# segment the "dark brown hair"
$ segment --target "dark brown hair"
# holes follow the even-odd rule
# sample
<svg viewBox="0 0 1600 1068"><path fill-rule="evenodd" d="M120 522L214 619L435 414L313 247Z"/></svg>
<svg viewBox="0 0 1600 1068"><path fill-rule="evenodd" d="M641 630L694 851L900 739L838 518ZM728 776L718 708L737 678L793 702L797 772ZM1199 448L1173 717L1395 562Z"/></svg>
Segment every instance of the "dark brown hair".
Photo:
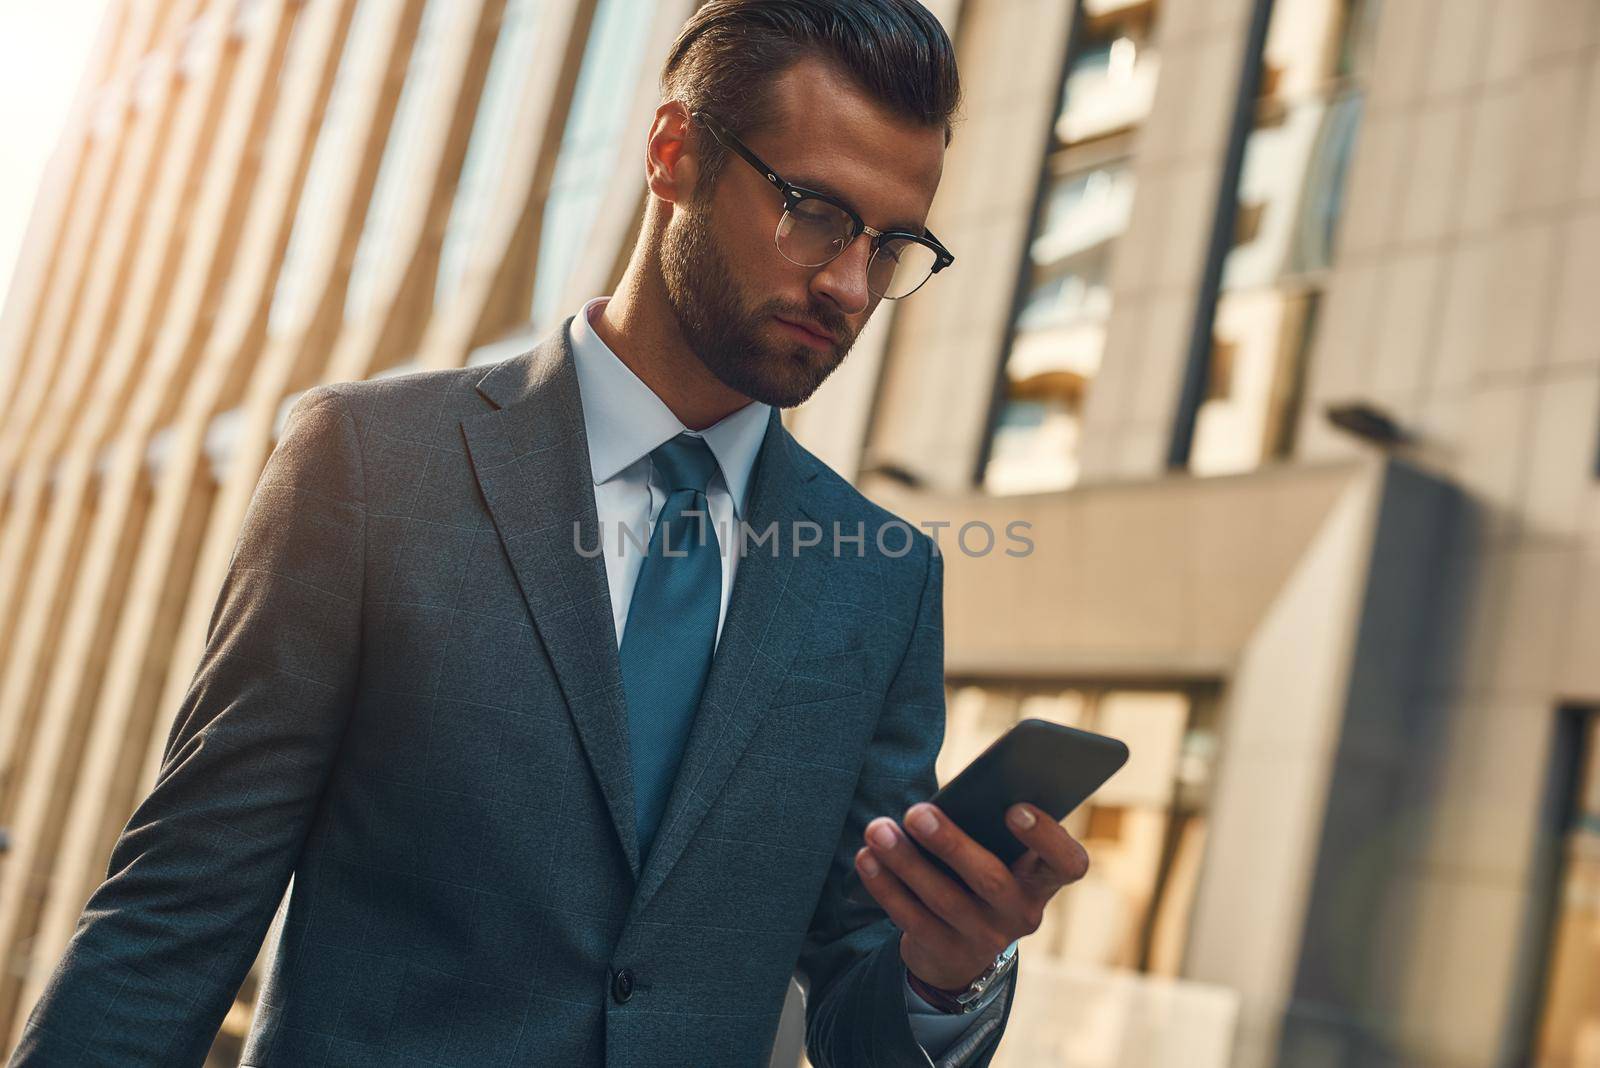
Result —
<svg viewBox="0 0 1600 1068"><path fill-rule="evenodd" d="M948 146L961 96L954 48L938 19L917 0L708 0L688 20L665 60L660 77L662 100L681 100L689 112L705 109L742 137L774 122L770 88L774 79L803 57L819 56L830 61L868 96L908 122L941 127ZM696 195L706 195L714 187L729 153L702 127L695 127L702 179Z"/></svg>

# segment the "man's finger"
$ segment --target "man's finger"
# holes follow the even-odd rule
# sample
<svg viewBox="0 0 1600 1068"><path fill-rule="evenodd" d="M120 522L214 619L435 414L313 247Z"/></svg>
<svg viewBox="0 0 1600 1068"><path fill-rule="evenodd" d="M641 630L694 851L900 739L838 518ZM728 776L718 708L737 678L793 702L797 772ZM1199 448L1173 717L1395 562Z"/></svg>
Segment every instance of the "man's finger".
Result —
<svg viewBox="0 0 1600 1068"><path fill-rule="evenodd" d="M922 802L907 810L906 825L918 842L947 863L967 885L975 895L994 908L1005 909L1016 901L1020 889L1013 874L1004 862L970 836L931 803ZM931 829L925 829L920 822L927 816L934 821Z"/></svg>
<svg viewBox="0 0 1600 1068"><path fill-rule="evenodd" d="M1017 861L1012 869L1014 875L1025 881L1031 893L1048 897L1063 887L1081 880L1088 871L1089 859L1086 849L1058 823L1040 810L1026 803L1017 803L1007 814L1007 825L1018 839L1030 847L1030 851ZM1031 825L1024 819L1024 815L1031 818Z"/></svg>
<svg viewBox="0 0 1600 1068"><path fill-rule="evenodd" d="M865 888L882 907L898 928L926 941L954 937L954 931L937 916L932 913L891 868L880 862L871 848L864 846L856 853L856 869Z"/></svg>
<svg viewBox="0 0 1600 1068"><path fill-rule="evenodd" d="M941 871L917 849L915 842L890 818L882 817L869 824L867 837L870 849L875 859L892 871L927 910L954 930L971 937L983 937L996 928L994 918L981 900ZM877 839L884 830L893 833L892 845Z"/></svg>

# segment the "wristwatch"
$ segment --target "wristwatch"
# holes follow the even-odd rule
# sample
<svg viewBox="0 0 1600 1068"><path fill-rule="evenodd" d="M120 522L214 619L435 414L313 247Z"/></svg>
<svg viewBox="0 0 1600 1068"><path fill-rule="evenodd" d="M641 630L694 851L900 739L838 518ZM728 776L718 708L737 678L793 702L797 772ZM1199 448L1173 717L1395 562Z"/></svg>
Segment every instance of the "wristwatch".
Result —
<svg viewBox="0 0 1600 1068"><path fill-rule="evenodd" d="M1017 943L1013 942L995 958L988 969L963 990L953 991L931 986L908 971L908 978L914 991L932 1006L946 1013L963 1014L975 1011L989 989L1015 967Z"/></svg>

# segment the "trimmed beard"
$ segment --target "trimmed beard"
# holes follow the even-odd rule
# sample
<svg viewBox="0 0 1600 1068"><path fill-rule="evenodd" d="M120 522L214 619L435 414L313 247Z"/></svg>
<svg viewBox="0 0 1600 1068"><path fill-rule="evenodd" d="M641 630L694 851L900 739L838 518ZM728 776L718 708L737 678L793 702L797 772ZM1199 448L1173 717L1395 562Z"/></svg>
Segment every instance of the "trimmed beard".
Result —
<svg viewBox="0 0 1600 1068"><path fill-rule="evenodd" d="M677 219L667 226L660 249L661 274L666 300L689 347L719 381L743 395L778 408L793 408L808 399L844 358L852 343L843 316L831 308L798 311L773 303L752 314L743 309L734 275L714 238L710 221L710 197L696 198L673 209ZM846 342L827 353L799 341L773 344L769 321L775 315L816 322Z"/></svg>

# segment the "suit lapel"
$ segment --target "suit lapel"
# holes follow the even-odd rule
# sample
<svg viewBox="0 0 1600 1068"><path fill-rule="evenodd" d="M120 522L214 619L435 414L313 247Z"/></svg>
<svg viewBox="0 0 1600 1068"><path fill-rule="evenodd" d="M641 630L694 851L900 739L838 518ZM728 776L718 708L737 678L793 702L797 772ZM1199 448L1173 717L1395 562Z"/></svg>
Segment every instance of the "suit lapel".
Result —
<svg viewBox="0 0 1600 1068"><path fill-rule="evenodd" d="M639 915L667 877L712 806L769 709L769 698L786 675L803 636L809 631L825 574L827 541L794 555L794 525L817 516L807 509L806 485L816 474L815 466L788 434L774 408L754 468L744 520L751 534L738 566L723 629L674 785L632 906L632 916ZM775 535L757 545L771 527Z"/></svg>
<svg viewBox="0 0 1600 1068"><path fill-rule="evenodd" d="M476 387L496 408L461 421L477 480L565 699L635 878L640 872L628 738L628 721L603 556L584 556L574 549L574 522L582 548L590 552L598 545L599 527L577 380L565 322L528 353L494 364Z"/></svg>
<svg viewBox="0 0 1600 1068"><path fill-rule="evenodd" d="M807 484L817 475L816 463L795 444L773 409L752 475L744 522L756 537L775 527L776 541L749 542L740 561L723 629L662 822L642 870L638 849L627 708L603 555L583 556L599 545L599 525L579 389L568 334L569 318L525 354L493 364L476 388L496 408L461 420L473 471L561 688L638 887L632 906L636 915L659 888L708 812L768 709L768 702L806 633L825 573L827 542L793 555L794 523L819 518L806 508Z"/></svg>

